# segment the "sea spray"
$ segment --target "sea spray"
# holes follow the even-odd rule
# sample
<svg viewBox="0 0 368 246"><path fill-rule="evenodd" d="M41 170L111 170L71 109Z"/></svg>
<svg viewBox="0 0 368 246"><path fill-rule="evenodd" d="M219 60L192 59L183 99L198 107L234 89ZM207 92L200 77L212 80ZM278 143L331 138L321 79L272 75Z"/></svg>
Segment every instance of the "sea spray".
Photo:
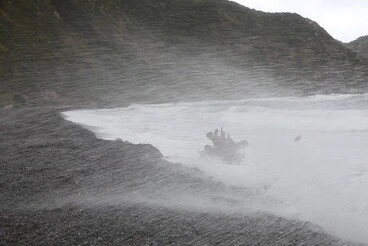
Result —
<svg viewBox="0 0 368 246"><path fill-rule="evenodd" d="M368 237L363 232L368 225L368 155L366 151L368 144L368 95L319 95L307 97L261 98L232 101L209 101L143 105L136 104L125 108L75 111L64 112L64 117L94 131L98 137L109 139L119 138L135 143L150 143L159 148L164 155L170 160L181 163L191 168L198 168L216 180L235 187L249 187L261 191L260 196L266 196L283 204L283 209L268 203L261 208L277 214L310 221L319 225L331 232L349 239L368 241ZM250 143L244 151L246 157L240 165L227 165L221 162L200 160L198 153L209 140L205 137L207 132L222 126L238 141L244 139Z"/></svg>

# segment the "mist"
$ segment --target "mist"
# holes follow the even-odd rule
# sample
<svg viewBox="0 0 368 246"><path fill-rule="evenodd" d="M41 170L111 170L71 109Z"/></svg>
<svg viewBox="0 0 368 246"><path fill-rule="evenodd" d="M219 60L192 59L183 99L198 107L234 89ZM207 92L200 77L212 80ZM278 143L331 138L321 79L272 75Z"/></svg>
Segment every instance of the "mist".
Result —
<svg viewBox="0 0 368 246"><path fill-rule="evenodd" d="M365 230L368 225L367 167L368 125L368 62L364 48L364 36L351 46L338 40L323 23L300 13L267 13L228 0L167 0L81 1L77 0L25 1L0 1L0 116L0 239L11 245L49 244L128 245L227 245L231 244L272 245L304 244L317 245L354 245L368 242Z"/></svg>
<svg viewBox="0 0 368 246"><path fill-rule="evenodd" d="M182 190L178 195L176 191L163 190L164 197L153 195L148 192L140 196L140 202L164 206L205 211L219 211L223 213L242 213L267 212L295 219L307 220L320 226L330 233L352 240L367 241L366 235L362 232L366 226L366 205L367 199L361 189L368 186L365 178L367 169L366 160L367 156L364 152L365 144L368 140L366 107L367 95L344 95L297 97L275 97L225 101L206 101L187 103L153 104L137 104L124 108L104 110L73 111L65 112L64 117L93 131L97 137L111 140L118 138L135 143L150 143L159 148L166 159L184 166L200 170L204 177L200 186L207 187L206 178L211 177L214 181L226 184L230 190L224 193L211 188L200 191L189 188ZM244 151L245 157L240 164L230 165L219 160L200 158L199 152L208 141L205 133L221 126L238 140L247 139L249 145ZM124 197L115 197L106 201L115 203ZM170 182L177 183L174 176ZM233 192L238 188L243 192Z"/></svg>

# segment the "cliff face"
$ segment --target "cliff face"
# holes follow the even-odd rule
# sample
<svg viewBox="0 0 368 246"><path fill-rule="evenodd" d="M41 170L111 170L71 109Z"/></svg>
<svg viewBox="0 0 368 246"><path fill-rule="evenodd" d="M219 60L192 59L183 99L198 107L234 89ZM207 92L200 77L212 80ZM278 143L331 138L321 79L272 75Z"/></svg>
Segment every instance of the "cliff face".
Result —
<svg viewBox="0 0 368 246"><path fill-rule="evenodd" d="M368 58L368 36L363 36L349 43L346 43L347 48L348 47L359 54L360 55L366 58Z"/></svg>
<svg viewBox="0 0 368 246"><path fill-rule="evenodd" d="M163 101L239 97L278 93L338 92L365 87L364 79L367 72L363 68L366 61L334 39L315 22L295 14L286 13L272 14L253 10L225 0L127 0L123 1L109 0L98 1L66 0L33 0L1 1L0 10L0 106L24 104L36 105L43 104L71 105L97 103L118 104L136 101Z"/></svg>

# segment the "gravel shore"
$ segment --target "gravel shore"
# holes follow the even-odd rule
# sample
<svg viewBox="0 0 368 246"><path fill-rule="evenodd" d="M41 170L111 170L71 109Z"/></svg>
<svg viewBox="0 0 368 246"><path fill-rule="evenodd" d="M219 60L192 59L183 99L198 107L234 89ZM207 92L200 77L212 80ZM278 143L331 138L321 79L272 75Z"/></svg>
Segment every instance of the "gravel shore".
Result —
<svg viewBox="0 0 368 246"><path fill-rule="evenodd" d="M239 208L258 191L231 187L216 181L196 169L189 168L177 163L171 163L163 159L159 150L148 144L135 145L121 140L109 141L97 139L93 133L62 118L58 109L36 108L0 110L0 245L356 245L327 234L322 228L307 222L303 222L257 212L248 214L240 213ZM233 212L224 212L223 207Z"/></svg>

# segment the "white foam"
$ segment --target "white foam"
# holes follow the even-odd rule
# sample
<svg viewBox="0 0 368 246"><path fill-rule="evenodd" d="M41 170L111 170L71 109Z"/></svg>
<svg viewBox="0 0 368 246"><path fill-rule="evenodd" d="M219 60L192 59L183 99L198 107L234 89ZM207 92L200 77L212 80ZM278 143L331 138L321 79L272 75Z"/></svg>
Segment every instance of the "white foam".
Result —
<svg viewBox="0 0 368 246"><path fill-rule="evenodd" d="M67 119L89 127L99 136L108 139L120 138L136 143L151 143L160 149L171 160L180 161L185 165L199 168L214 178L230 185L245 187L265 187L265 195L282 202L284 208L269 206L264 206L271 212L314 222L325 228L328 232L350 239L368 242L368 235L364 233L368 225L368 156L367 151L368 141L368 95L334 95L293 98L276 98L252 99L233 101L191 102L174 104L144 105L135 105L125 108L96 110L71 111L63 113ZM219 163L198 160L198 153L208 141L205 137L206 132L222 126L237 140L246 138L250 144L245 151L246 157L241 165L230 166ZM293 141L297 135L301 137L299 141Z"/></svg>

